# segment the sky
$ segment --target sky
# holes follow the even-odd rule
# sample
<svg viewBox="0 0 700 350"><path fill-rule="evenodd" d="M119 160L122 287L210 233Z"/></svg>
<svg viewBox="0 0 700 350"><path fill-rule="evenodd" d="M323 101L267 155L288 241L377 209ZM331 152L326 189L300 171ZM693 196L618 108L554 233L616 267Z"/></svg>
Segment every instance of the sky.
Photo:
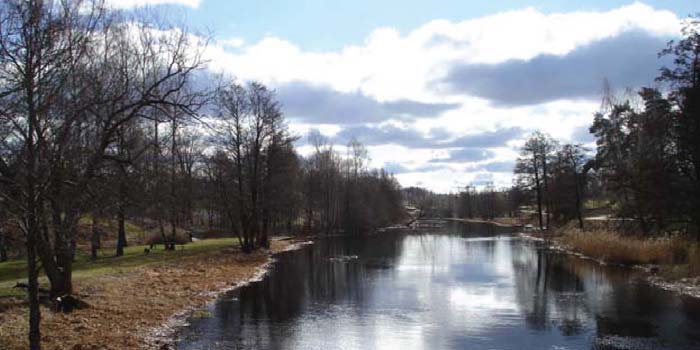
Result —
<svg viewBox="0 0 700 350"><path fill-rule="evenodd" d="M190 30L214 35L205 53L211 71L233 76L243 81L259 80L275 89L293 133L299 136L298 149L304 155L312 151L307 136L319 133L341 150L353 136L368 147L372 167L383 167L393 173L403 186L422 186L438 192L449 192L468 184L510 187L514 162L526 137L538 129L561 141L595 146L588 130L594 114L599 109L605 79L617 92L652 85L660 67L665 64L657 55L668 41L678 37L685 17L698 11L691 0L621 1L612 0L554 1L373 0L337 1L308 0L290 1L176 0L110 0L113 6L128 9L150 5L185 23Z"/></svg>

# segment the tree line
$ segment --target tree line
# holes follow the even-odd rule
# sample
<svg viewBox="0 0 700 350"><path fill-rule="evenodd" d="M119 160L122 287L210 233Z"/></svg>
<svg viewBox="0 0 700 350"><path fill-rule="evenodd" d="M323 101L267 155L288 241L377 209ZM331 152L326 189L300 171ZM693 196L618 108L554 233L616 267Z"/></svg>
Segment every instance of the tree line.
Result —
<svg viewBox="0 0 700 350"><path fill-rule="evenodd" d="M615 216L635 220L643 232L659 232L672 229L695 234L700 237L700 142L700 23L697 18L691 18L683 30L681 39L671 42L660 52L659 57L669 57L672 63L671 67L662 67L654 87L644 87L635 92L617 96L611 92L607 82L601 110L595 114L590 131L596 139L596 149L593 153L579 144L560 145L547 135L537 132L530 137L522 148L515 170L517 185L530 194L527 203L535 204L540 227L548 227L551 218L568 220L576 219L583 228L582 203L587 198L600 198L610 201Z"/></svg>
<svg viewBox="0 0 700 350"><path fill-rule="evenodd" d="M313 141L315 152L304 158L293 147L297 138L289 130L275 92L259 82L243 83L207 74L207 63L203 56L207 38L161 20L149 12L127 13L112 10L99 0L8 0L0 3L0 261L19 255L27 259L30 349L40 349L40 318L38 277L41 271L48 277L51 301L73 295L72 272L78 244L80 220L91 216L93 228L89 240L94 260L102 239L97 220L115 220L118 228L115 255L123 255L127 242L127 219L147 218L156 224L160 242L169 250L175 249L180 231L203 227L235 235L246 252L269 245L269 235L304 230L310 233L365 232L393 223L403 217L402 196L396 179L382 170L369 170L367 150L353 140L344 155L317 135Z"/></svg>
<svg viewBox="0 0 700 350"><path fill-rule="evenodd" d="M496 188L493 183L487 183L483 186L478 187L472 184L458 188L454 193L437 193L418 187L408 187L403 190L407 203L419 210L422 218L461 218L491 220L501 217L515 217L518 212L518 207L523 201L524 194L518 187L504 188Z"/></svg>
<svg viewBox="0 0 700 350"><path fill-rule="evenodd" d="M580 144L569 144L561 145L550 136L539 132L534 132L523 146L514 170L515 176L515 188L519 189L524 195L520 204L528 204L533 203L538 225L541 230L550 226L552 219L559 221L577 220L579 227L583 228L583 208L584 194L592 179L587 174L591 167L587 154L588 150Z"/></svg>

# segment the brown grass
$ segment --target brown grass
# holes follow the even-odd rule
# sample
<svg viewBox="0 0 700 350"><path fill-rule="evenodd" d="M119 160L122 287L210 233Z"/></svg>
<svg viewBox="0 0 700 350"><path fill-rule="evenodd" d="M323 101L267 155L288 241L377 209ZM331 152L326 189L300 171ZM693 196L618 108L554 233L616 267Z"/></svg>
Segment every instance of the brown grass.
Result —
<svg viewBox="0 0 700 350"><path fill-rule="evenodd" d="M585 255L611 263L628 264L684 264L697 259L697 266L700 267L700 259L688 241L679 237L661 238L649 238L629 236L623 236L613 231L603 230L583 231L576 229L569 229L557 240L572 249Z"/></svg>
<svg viewBox="0 0 700 350"><path fill-rule="evenodd" d="M203 306L214 297L214 293L234 284L248 279L254 275L257 269L268 261L269 253L262 252L246 255L229 248L213 250L175 260L96 275L76 281L76 290L91 307L68 314L53 313L42 307L42 341L44 349L136 349L146 347L144 339L154 328L162 325L179 311ZM27 307L22 303L18 303L0 314L0 349L5 350L27 349ZM288 246L288 242L272 241L272 252L283 250Z"/></svg>

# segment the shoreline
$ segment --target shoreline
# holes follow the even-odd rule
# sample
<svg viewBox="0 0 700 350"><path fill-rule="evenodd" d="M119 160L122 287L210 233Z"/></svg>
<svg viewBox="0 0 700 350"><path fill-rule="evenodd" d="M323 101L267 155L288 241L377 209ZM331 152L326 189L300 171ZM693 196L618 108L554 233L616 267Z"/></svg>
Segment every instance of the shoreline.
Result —
<svg viewBox="0 0 700 350"><path fill-rule="evenodd" d="M267 261L261 265L257 266L253 275L246 279L237 281L221 289L207 293L208 299L201 305L195 305L184 308L172 315L166 322L159 326L152 328L146 335L142 337L142 344L141 349L148 350L152 350L173 349L178 340L179 334L183 329L189 326L189 320L196 312L206 310L223 295L227 293L246 286L252 283L260 281L267 276L276 261L275 257L277 254L300 249L315 242L309 240L303 241L296 241L293 239L277 240L288 244L282 248L269 251Z"/></svg>
<svg viewBox="0 0 700 350"><path fill-rule="evenodd" d="M505 223L494 220L473 219L459 218L448 218L444 220L453 221L466 223L489 224L499 227L504 227L515 228L522 227L522 225Z"/></svg>
<svg viewBox="0 0 700 350"><path fill-rule="evenodd" d="M690 278L671 279L657 273L660 265L629 264L615 263L592 257L577 251L558 242L554 239L549 240L539 237L520 232L516 236L526 239L546 243L548 248L561 254L571 255L577 258L591 261L603 266L612 266L639 270L645 274L645 281L655 287L684 296L696 298L700 298L700 277Z"/></svg>
<svg viewBox="0 0 700 350"><path fill-rule="evenodd" d="M66 314L53 312L42 306L42 347L49 349L171 349L177 340L176 335L194 314L216 300L221 294L240 287L264 277L271 267L276 254L301 248L309 242L276 239L271 241L271 249L244 254L233 245L204 251L144 266L122 268L103 274L88 277L75 281L76 292L90 307ZM18 350L27 348L27 337L28 319L27 306L20 300L0 313L0 342L2 350Z"/></svg>

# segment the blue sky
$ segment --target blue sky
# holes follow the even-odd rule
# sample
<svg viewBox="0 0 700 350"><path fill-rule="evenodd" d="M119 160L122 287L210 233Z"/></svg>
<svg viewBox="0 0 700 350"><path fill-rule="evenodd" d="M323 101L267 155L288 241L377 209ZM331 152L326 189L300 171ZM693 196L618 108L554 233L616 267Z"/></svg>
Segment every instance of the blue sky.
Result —
<svg viewBox="0 0 700 350"><path fill-rule="evenodd" d="M426 22L437 19L457 21L520 8L533 7L545 13L579 11L604 11L632 3L624 0L598 0L576 1L552 0L532 1L516 0L480 1L452 0L307 0L293 1L273 0L251 1L229 0L202 0L196 9L189 6L165 5L176 12L181 12L194 27L213 29L217 35L242 37L249 41L258 41L266 35L280 36L296 43L304 49L315 50L337 49L349 44L360 44L373 29L386 26L395 28L404 33ZM695 0L656 0L643 2L654 7L671 10L681 17L700 11Z"/></svg>
<svg viewBox="0 0 700 350"><path fill-rule="evenodd" d="M508 186L512 183L512 167L525 140L536 129L551 135L562 143L581 143L590 147L596 146L588 130L601 99L605 80L619 96L644 86L653 86L660 67L666 63L656 56L669 40L679 37L683 19L695 11L692 1L517 1L419 1L415 0L295 1L153 0L111 0L113 5L124 8L158 4L157 9L185 22L192 29L213 31L214 38L204 52L211 71L245 81L259 81L275 89L292 131L299 136L298 151L304 156L314 149L307 143L309 135L321 134L341 152L352 137L367 145L372 167L384 167L392 171L403 186L423 186L442 193L466 184Z"/></svg>

